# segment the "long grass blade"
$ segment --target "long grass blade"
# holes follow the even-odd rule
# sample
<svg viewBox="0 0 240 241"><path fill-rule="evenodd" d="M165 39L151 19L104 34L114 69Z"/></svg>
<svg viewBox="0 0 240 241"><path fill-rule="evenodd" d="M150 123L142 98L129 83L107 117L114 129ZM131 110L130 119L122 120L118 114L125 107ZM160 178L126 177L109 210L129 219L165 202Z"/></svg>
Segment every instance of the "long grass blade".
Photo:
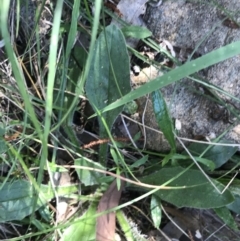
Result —
<svg viewBox="0 0 240 241"><path fill-rule="evenodd" d="M109 105L102 110L102 113L118 107L127 103L133 100L150 93L156 90L173 83L179 80L205 68L240 54L240 40L230 44L213 51L193 61L188 62L180 67L176 68L162 76L157 78L135 90L126 95L117 101Z"/></svg>

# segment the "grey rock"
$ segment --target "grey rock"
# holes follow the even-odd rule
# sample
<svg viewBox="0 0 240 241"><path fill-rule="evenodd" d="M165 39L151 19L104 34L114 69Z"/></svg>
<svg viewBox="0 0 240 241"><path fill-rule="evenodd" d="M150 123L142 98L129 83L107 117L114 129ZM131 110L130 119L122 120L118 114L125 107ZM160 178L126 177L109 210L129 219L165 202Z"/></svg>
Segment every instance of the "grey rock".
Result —
<svg viewBox="0 0 240 241"><path fill-rule="evenodd" d="M147 11L144 18L148 27L158 41L167 40L174 46L184 49L195 49L197 53L203 55L211 51L240 39L240 30L231 28L222 24L223 14L221 7L229 10L238 22L240 19L240 15L236 11L240 6L240 1L230 1L222 0L217 2L217 6L208 1L177 1L169 0L162 3L158 8L148 7ZM235 118L232 114L226 120L226 112L224 108L209 100L203 88L192 80L185 79L161 89L170 111L172 118L178 119L182 125L182 129L177 133L181 137L192 138L197 135L201 135L205 136L211 133L215 133L217 137L224 132L231 124L231 120ZM237 56L208 68L198 74L212 84L222 89L236 98L240 98L240 82L239 77L240 67L240 58ZM147 142L147 148L158 151L168 151L169 147L162 135L153 131L146 130ZM151 101L149 101L145 116L145 124L155 129L159 130L151 105ZM232 140L236 143L239 143L240 133L239 123L235 123L226 134L225 138ZM216 95L226 104L239 113L240 103L221 93L215 91ZM143 112L146 103L143 97L140 101L140 108ZM177 147L181 150L181 144ZM233 105L227 103L230 101Z"/></svg>

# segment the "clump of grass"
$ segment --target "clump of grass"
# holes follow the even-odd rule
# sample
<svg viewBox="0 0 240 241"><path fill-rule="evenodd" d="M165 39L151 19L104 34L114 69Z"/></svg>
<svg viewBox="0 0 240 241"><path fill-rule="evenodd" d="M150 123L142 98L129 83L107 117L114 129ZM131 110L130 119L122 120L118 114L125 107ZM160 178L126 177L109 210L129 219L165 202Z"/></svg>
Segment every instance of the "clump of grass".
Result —
<svg viewBox="0 0 240 241"><path fill-rule="evenodd" d="M3 100L1 112L0 132L2 137L0 143L2 173L1 178L1 205L15 205L14 211L15 217L10 216L10 208L2 209L3 216L0 217L2 239L15 240L31 239L50 240L61 238L75 240L79 239L79 235L90 241L95 231L95 219L97 215L97 203L102 192L106 190L109 183L116 177L119 186L119 178L134 185L127 190L131 194L137 190L138 195L134 195L113 210L121 210L147 197L151 199L150 203L158 203L149 208L155 228L159 229L160 221L156 218L160 213L160 202L167 202L180 206L187 206L201 208L215 208L217 213L224 219L229 213L225 206L234 200L231 189L225 189L224 184L230 184L228 173L219 180L211 180L205 168L213 164L204 154L211 148L208 144L194 156L190 153L177 153L175 146L176 135L164 100L160 93L156 90L194 74L202 69L239 54L239 42L233 43L172 70L139 88L125 93L115 100L106 99L106 104L99 107L97 101L91 103L94 111L93 115L98 116L100 125L105 131L105 135L96 137L96 133L91 133L95 139L100 138L100 142L107 138L111 141L109 154L103 157L109 161L98 162L98 151L89 148L85 151L81 147L77 134L83 134L78 130L80 122L74 123L74 117L79 109L80 100L87 99L91 100L91 96L85 94L85 84L93 74L100 79L104 77L94 73L98 57L95 53L99 34L102 30L108 47L114 48L107 36L107 31L104 22L105 13L113 14L104 8L100 1L66 1L60 0L52 8L53 19L51 31L45 36L40 36L38 22L45 5L43 3L35 14L35 24L27 31L23 27L19 10L23 7L22 3L16 8L16 15L12 14L14 1L4 1L1 10L1 33L5 43L4 60L1 64L1 96ZM127 103L154 91L152 97L155 102L156 117L161 125L165 127L163 132L171 147L172 151L168 154L148 153L128 144L127 149L139 154L126 153L111 132L111 125L106 120L108 114ZM203 188L213 195L209 197L208 202L200 201L194 204L194 198L184 201L184 186L188 186L188 194L197 195ZM74 210L71 215L60 221L56 218L60 205L66 205ZM114 68L116 64L109 54L110 71L116 81L129 75L125 72L118 76ZM177 160L187 160L192 159L199 169L192 169L193 162L175 166ZM66 187L56 184L59 175L66 177ZM194 79L205 85L210 91L217 88L198 79L195 74ZM138 168L144 166L146 170L144 177L138 177ZM232 147L230 155L223 157L227 160L231 158L238 160ZM82 38L88 43L79 47L75 42ZM216 206L210 202L218 196L220 201ZM159 47L151 40L147 40L148 44L155 48ZM234 221L230 218L228 223L232 228L236 228ZM181 198L173 202L174 192ZM89 10L94 3L94 16ZM29 6L30 1L25 1L25 7ZM88 227L85 223L86 219L91 223ZM72 170L72 181L68 170ZM127 240L134 240L133 234ZM22 45L21 38L25 38L23 47ZM114 87L111 91L120 91ZM235 179L232 183L237 183L239 179ZM79 180L82 184L80 189L78 184ZM231 171L237 168L237 163ZM126 177L120 177L123 172ZM200 177L196 181L195 176ZM126 225L123 220L122 226ZM189 182L184 182L188 178Z"/></svg>

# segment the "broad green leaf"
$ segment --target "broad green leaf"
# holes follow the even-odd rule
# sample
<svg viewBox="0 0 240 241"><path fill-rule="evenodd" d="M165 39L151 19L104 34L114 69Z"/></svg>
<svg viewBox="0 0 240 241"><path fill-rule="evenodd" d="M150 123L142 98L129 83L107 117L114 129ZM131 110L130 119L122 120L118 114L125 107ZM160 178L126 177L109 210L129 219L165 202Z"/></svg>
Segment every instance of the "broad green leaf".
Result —
<svg viewBox="0 0 240 241"><path fill-rule="evenodd" d="M152 32L150 31L146 28L138 26L126 26L128 27L124 27L121 29L125 37L131 37L139 39L141 39L149 37L152 35Z"/></svg>
<svg viewBox="0 0 240 241"><path fill-rule="evenodd" d="M158 197L165 201L173 204L179 207L207 208L215 208L222 207L234 201L234 199L230 191L227 190L222 194L219 193L199 170L190 169L185 171L185 169L180 167L174 167L172 168L162 168L161 170L139 179L142 182L154 185L161 185L171 180L173 180L167 185L175 188L179 187L179 189L162 189L155 192ZM212 180L217 187L220 191L224 189L224 185L215 180ZM180 175L178 174L183 173Z"/></svg>
<svg viewBox="0 0 240 241"><path fill-rule="evenodd" d="M240 54L240 40L230 44L213 51L203 56L192 61L186 63L180 67L176 68L162 76L158 77L135 90L131 91L130 93L119 99L113 103L108 105L101 111L106 112L112 110L112 109L123 105L133 100L150 93L156 90L173 83L183 78L199 71L205 68L237 55ZM237 98L233 96L234 100Z"/></svg>
<svg viewBox="0 0 240 241"><path fill-rule="evenodd" d="M224 164L235 154L238 149L236 146L231 146L213 145L202 157L205 159L207 159L211 161L215 164L215 168L218 168ZM206 149L206 148L210 146L207 144L196 143L192 143L192 144L188 146L188 149L194 156L198 156L202 154ZM234 143L228 140L222 140L218 142L221 143L225 143L229 144Z"/></svg>
<svg viewBox="0 0 240 241"><path fill-rule="evenodd" d="M112 103L126 94L131 91L130 84L130 67L129 58L124 37L121 31L114 25L110 25L101 33L94 47L95 56L92 60L85 88L87 97L90 103L96 111L102 109L111 103ZM122 107L118 107L107 113L102 113L102 119L99 115L99 133L101 138L108 138L108 133L104 125L103 118L110 131L116 118L122 110ZM107 144L100 145L99 154L101 162L106 158L107 148Z"/></svg>
<svg viewBox="0 0 240 241"><path fill-rule="evenodd" d="M170 117L167 106L163 97L160 91L159 90L155 90L157 91L152 92L152 100L153 108L156 118L158 124L165 137L168 141L171 147L173 153L176 149L176 145L174 136L173 131L174 129L171 117Z"/></svg>
<svg viewBox="0 0 240 241"><path fill-rule="evenodd" d="M34 211L33 208L33 189L29 182L21 180L18 180L11 183L7 182L0 191L0 222L4 222L14 220L21 220L25 217L29 215ZM37 210L40 207L39 202L36 207Z"/></svg>
<svg viewBox="0 0 240 241"><path fill-rule="evenodd" d="M55 196L54 192L51 187L46 185L42 185L40 189L41 193L38 200L34 210L33 209L34 205L33 204L34 197L33 196L33 186L28 182L24 180L18 180L11 183L9 182L5 183L0 191L0 222L4 222L14 220L21 220L27 216L31 214L37 210L45 204ZM59 195L66 195L78 191L77 187L73 185L63 188L59 186L57 191Z"/></svg>
<svg viewBox="0 0 240 241"><path fill-rule="evenodd" d="M75 170L76 170L79 180L86 186L90 186L95 185L100 183L100 178L106 176L102 173L96 172L89 170L76 168ZM96 162L89 160L84 159L86 158L79 158L81 159L76 159L74 162L75 165L78 166L88 167L94 169L94 168L97 169L105 170L105 168L103 166Z"/></svg>
<svg viewBox="0 0 240 241"><path fill-rule="evenodd" d="M92 203L86 212L79 218L74 221L80 220L79 221L79 222L71 224L68 228L66 228L64 232L61 240L64 241L77 241L81 240L88 241L94 241L96 236L96 217L93 217L96 215L97 211L96 203Z"/></svg>
<svg viewBox="0 0 240 241"><path fill-rule="evenodd" d="M220 207L222 208L215 208L214 210L218 216L222 219L224 223L228 225L228 226L234 230L238 230L238 226L233 217L230 211L225 207Z"/></svg>
<svg viewBox="0 0 240 241"><path fill-rule="evenodd" d="M159 229L158 228L160 227L162 215L162 211L160 205L160 201L158 197L154 195L152 195L151 198L150 209L151 207L151 214L152 218L155 228Z"/></svg>

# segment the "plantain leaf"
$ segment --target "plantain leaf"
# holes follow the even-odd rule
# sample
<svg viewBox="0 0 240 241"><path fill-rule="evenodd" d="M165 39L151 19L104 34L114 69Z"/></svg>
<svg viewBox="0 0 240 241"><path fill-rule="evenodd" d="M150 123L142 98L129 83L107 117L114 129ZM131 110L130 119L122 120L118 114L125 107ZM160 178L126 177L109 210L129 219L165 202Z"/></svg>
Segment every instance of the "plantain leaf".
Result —
<svg viewBox="0 0 240 241"><path fill-rule="evenodd" d="M227 146L213 145L202 157L205 159L207 159L211 161L215 164L215 169L219 168L221 166L227 162L235 153L238 149L236 146ZM188 146L188 150L195 156L198 156L202 154L206 149L209 145L207 144L196 143L192 143L192 144ZM228 140L222 140L218 142L221 143L234 144L232 141ZM182 154L186 154L186 152L185 152Z"/></svg>
<svg viewBox="0 0 240 241"><path fill-rule="evenodd" d="M170 117L167 106L163 97L160 91L158 90L153 92L152 93L152 100L153 108L156 118L158 124L165 137L168 141L172 149L172 152L175 152L176 148L176 145L174 136L173 131L174 129L171 117Z"/></svg>
<svg viewBox="0 0 240 241"><path fill-rule="evenodd" d="M87 97L90 103L96 111L100 110L119 99L130 91L130 67L129 58L124 37L121 31L114 25L110 25L101 33L94 47L95 56L91 64L90 69L85 88ZM105 123L110 130L116 118L122 110L122 107L117 107L107 113L103 113L98 116L99 120L99 132L101 138L108 138L108 133L103 123L105 120ZM107 152L107 144L102 144L99 151L100 160L104 160Z"/></svg>
<svg viewBox="0 0 240 241"><path fill-rule="evenodd" d="M172 168L162 168L161 170L139 179L142 182L154 185L161 185L171 180L173 180L167 185L175 188L179 187L179 189L161 189L154 194L163 200L173 204L179 207L207 208L215 208L222 207L234 201L234 199L230 191L227 190L222 194L219 193L199 170L190 169L186 170L180 167L174 167ZM215 180L212 180L215 185L220 190L224 190L224 185Z"/></svg>
<svg viewBox="0 0 240 241"><path fill-rule="evenodd" d="M230 211L225 207L220 207L222 208L215 208L214 210L216 213L224 222L226 224L231 228L234 230L238 230L238 226L235 221Z"/></svg>
<svg viewBox="0 0 240 241"><path fill-rule="evenodd" d="M29 182L19 180L12 183L6 182L0 191L0 222L4 222L14 220L21 220L25 217L33 212L32 207L33 190ZM39 207L39 205L37 205L37 210Z"/></svg>
<svg viewBox="0 0 240 241"><path fill-rule="evenodd" d="M38 199L37 204L33 210L33 203L34 197L33 187L28 181L22 180L17 180L17 181L5 183L0 190L0 222L4 222L14 220L21 220L27 216L31 214L37 210L45 204L55 196L53 189L46 185L41 185L41 194ZM58 194L63 196L72 193L76 192L78 189L75 185L64 187L58 187Z"/></svg>

